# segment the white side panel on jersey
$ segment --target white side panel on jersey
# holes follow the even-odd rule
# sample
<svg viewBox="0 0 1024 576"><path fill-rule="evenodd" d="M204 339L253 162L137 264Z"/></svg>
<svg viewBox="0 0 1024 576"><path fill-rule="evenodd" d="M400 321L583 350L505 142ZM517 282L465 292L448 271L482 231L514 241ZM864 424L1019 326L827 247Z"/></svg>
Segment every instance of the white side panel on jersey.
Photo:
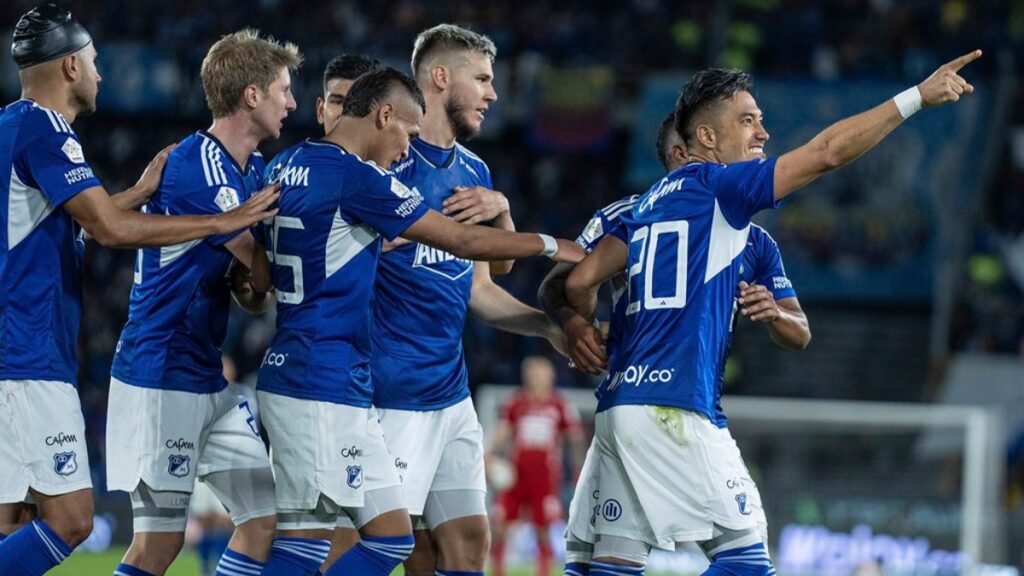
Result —
<svg viewBox="0 0 1024 576"><path fill-rule="evenodd" d="M325 277L329 277L339 270L361 251L378 239L379 234L364 224L355 226L346 222L338 209L335 214L331 229L326 242Z"/></svg>
<svg viewBox="0 0 1024 576"><path fill-rule="evenodd" d="M706 274L704 282L708 282L720 272L728 267L734 259L740 255L745 248L750 228L749 224L741 230L734 229L724 216L717 200L715 200L714 216L711 228Z"/></svg>
<svg viewBox="0 0 1024 576"><path fill-rule="evenodd" d="M160 267L163 268L176 260L185 254L189 250L198 245L203 240L198 239L170 246L160 247Z"/></svg>
<svg viewBox="0 0 1024 576"><path fill-rule="evenodd" d="M21 181L12 166L8 207L8 251L16 246L36 228L54 209L52 205L38 189L30 187Z"/></svg>

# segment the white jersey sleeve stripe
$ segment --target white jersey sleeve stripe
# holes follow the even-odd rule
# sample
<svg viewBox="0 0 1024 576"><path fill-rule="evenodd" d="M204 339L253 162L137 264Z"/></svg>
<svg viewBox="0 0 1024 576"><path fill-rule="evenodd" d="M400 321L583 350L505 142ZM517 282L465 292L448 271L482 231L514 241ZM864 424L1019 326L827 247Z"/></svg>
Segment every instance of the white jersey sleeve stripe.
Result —
<svg viewBox="0 0 1024 576"><path fill-rule="evenodd" d="M227 177L223 165L223 154L220 147L214 146L213 148L215 152L215 166L219 179L219 183L222 185L227 185L228 183Z"/></svg>
<svg viewBox="0 0 1024 576"><path fill-rule="evenodd" d="M64 127L66 132L73 133L73 131L70 125L64 117L60 113L56 113L58 120Z"/></svg>
<svg viewBox="0 0 1024 576"><path fill-rule="evenodd" d="M209 163L207 156L207 147L210 142L205 139L201 145L200 150L201 165L202 164L204 175L207 185L213 185Z"/></svg>
<svg viewBox="0 0 1024 576"><path fill-rule="evenodd" d="M63 132L62 128L57 122L55 117L51 111L44 108L41 108L47 116L52 126L56 132Z"/></svg>

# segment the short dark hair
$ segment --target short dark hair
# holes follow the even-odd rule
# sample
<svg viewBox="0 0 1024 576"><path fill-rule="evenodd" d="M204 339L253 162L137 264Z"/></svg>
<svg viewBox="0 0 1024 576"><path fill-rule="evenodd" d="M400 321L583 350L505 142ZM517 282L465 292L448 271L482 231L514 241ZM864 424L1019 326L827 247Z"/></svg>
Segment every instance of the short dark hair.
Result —
<svg viewBox="0 0 1024 576"><path fill-rule="evenodd" d="M409 76L394 68L387 67L375 70L360 76L353 84L347 96L342 116L361 118L365 117L378 107L393 87L397 84L407 91L425 114L425 102L422 92L416 84Z"/></svg>
<svg viewBox="0 0 1024 576"><path fill-rule="evenodd" d="M674 127L688 145L694 136L694 121L704 112L721 102L731 98L738 92L752 92L753 80L749 74L735 69L712 68L699 71L684 85L676 104L674 115L675 119Z"/></svg>
<svg viewBox="0 0 1024 576"><path fill-rule="evenodd" d="M493 63L498 52L494 43L489 37L452 24L441 24L420 32L415 41L411 61L412 74L417 77L424 72L423 65L435 54L456 51L469 51L483 54Z"/></svg>
<svg viewBox="0 0 1024 576"><path fill-rule="evenodd" d="M355 80L360 76L366 73L383 68L380 61L367 55L358 53L351 53L337 56L331 59L325 67L323 75L323 88L326 92L328 82L334 79Z"/></svg>
<svg viewBox="0 0 1024 576"><path fill-rule="evenodd" d="M671 111L663 120L659 128L656 140L656 150L659 160L666 171L668 171L670 166L668 150L666 148L671 132L675 130L675 113Z"/></svg>

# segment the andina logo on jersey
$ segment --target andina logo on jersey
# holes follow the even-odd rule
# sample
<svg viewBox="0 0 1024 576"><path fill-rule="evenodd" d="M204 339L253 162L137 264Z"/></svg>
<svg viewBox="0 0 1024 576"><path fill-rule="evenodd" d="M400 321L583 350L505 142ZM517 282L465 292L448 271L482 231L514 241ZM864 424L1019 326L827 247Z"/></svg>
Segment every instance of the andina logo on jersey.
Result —
<svg viewBox="0 0 1024 576"><path fill-rule="evenodd" d="M47 446L62 446L66 443L72 443L77 442L77 437L73 434L66 434L61 432L54 436L47 436L45 440Z"/></svg>
<svg viewBox="0 0 1024 576"><path fill-rule="evenodd" d="M423 268L454 281L460 278L472 270L472 265L470 260L459 258L445 251L420 243L416 247L416 251L413 262L413 268ZM455 265L444 265L453 261Z"/></svg>
<svg viewBox="0 0 1024 576"><path fill-rule="evenodd" d="M60 475L69 476L78 471L78 466L75 451L71 451L69 452L57 453L53 456L55 464L54 468L56 473Z"/></svg>
<svg viewBox="0 0 1024 576"><path fill-rule="evenodd" d="M652 369L647 365L630 365L624 370L614 374L608 387L608 390L613 390L619 387L622 383L631 384L637 387L644 383L654 384L671 382L674 376L675 369Z"/></svg>
<svg viewBox="0 0 1024 576"><path fill-rule="evenodd" d="M180 478L187 476L190 471L190 456L186 455L169 455L169 462L168 473L173 476Z"/></svg>

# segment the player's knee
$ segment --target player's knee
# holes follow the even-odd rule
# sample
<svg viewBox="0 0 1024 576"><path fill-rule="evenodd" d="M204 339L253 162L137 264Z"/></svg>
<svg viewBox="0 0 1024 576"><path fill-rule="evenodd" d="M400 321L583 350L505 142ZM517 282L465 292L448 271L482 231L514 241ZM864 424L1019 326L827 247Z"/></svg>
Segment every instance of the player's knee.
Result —
<svg viewBox="0 0 1024 576"><path fill-rule="evenodd" d="M72 513L58 521L55 526L51 525L54 530L70 547L74 548L86 540L92 532L93 528L93 520L92 507L87 511L83 511L79 513Z"/></svg>
<svg viewBox="0 0 1024 576"><path fill-rule="evenodd" d="M248 541L265 543L268 549L276 534L277 520L275 515L269 515L251 519L243 523L236 527L236 534L240 535Z"/></svg>
<svg viewBox="0 0 1024 576"><path fill-rule="evenodd" d="M433 549L428 547L421 547L418 539L413 551L402 564L404 568L407 576L434 576L437 563L437 559Z"/></svg>

